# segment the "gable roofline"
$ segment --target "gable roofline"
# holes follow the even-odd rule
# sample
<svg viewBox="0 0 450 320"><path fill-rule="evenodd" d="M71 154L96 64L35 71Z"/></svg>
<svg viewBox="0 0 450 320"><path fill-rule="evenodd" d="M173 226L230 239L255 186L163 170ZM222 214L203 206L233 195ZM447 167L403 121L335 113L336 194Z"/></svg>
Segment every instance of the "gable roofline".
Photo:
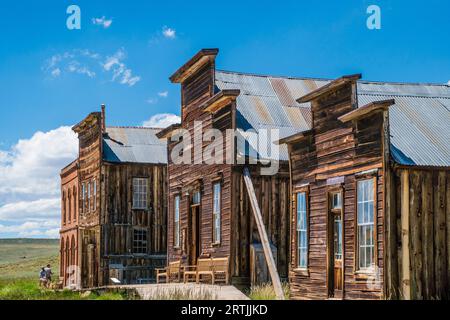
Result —
<svg viewBox="0 0 450 320"><path fill-rule="evenodd" d="M177 123L175 124L173 124L163 129L156 134L156 136L160 139L162 139L170 137L172 132L180 128L181 128L181 124Z"/></svg>
<svg viewBox="0 0 450 320"><path fill-rule="evenodd" d="M304 80L327 81L331 81L336 80L331 78L311 77L292 76L278 75L258 73L247 72L237 71L230 70L216 69L216 73L217 72L228 74L233 74L245 76L249 76L265 78L285 79L290 80ZM378 85L387 84L391 85L420 86L428 86L445 87L450 88L450 85L445 83L420 82L411 82L387 81L365 80L360 79L356 82L359 84L373 84ZM378 93L375 90L374 94ZM397 95L394 92L393 95Z"/></svg>
<svg viewBox="0 0 450 320"><path fill-rule="evenodd" d="M389 109L389 107L395 104L395 99L389 99L391 100L387 100L377 101L373 102L358 108L338 118L338 120L344 123L347 122L365 117L376 112L383 111L385 111Z"/></svg>
<svg viewBox="0 0 450 320"><path fill-rule="evenodd" d="M89 115L80 122L74 126L72 128L73 131L77 133L81 132L86 126L95 120L101 120L102 117L101 112L91 112Z"/></svg>
<svg viewBox="0 0 450 320"><path fill-rule="evenodd" d="M297 100L298 103L306 103L311 101L317 98L325 93L329 91L340 87L344 85L352 82L356 82L358 80L362 78L362 74L353 74L355 75L351 75L343 76L321 87L298 99Z"/></svg>
<svg viewBox="0 0 450 320"><path fill-rule="evenodd" d="M214 60L220 50L216 48L211 49L202 49L196 54L187 62L181 67L169 78L172 83L182 83L190 76L198 70L209 61Z"/></svg>

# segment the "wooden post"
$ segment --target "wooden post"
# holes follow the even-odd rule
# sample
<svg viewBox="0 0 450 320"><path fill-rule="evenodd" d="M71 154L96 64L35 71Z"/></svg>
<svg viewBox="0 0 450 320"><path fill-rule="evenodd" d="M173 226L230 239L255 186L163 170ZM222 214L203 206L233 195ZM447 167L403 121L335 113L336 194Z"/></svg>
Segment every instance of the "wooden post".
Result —
<svg viewBox="0 0 450 320"><path fill-rule="evenodd" d="M273 256L265 227L263 221L262 215L259 207L254 189L250 174L248 168L244 168L244 180L246 185L250 200L251 205L255 218L264 252L266 260L272 281L276 295L278 300L284 300L284 295L280 279L278 274Z"/></svg>
<svg viewBox="0 0 450 320"><path fill-rule="evenodd" d="M401 201L401 219L402 241L402 287L403 299L407 300L411 300L410 273L410 257L409 234L409 208L410 204L409 199L409 171L404 169L401 173L401 192L402 196Z"/></svg>

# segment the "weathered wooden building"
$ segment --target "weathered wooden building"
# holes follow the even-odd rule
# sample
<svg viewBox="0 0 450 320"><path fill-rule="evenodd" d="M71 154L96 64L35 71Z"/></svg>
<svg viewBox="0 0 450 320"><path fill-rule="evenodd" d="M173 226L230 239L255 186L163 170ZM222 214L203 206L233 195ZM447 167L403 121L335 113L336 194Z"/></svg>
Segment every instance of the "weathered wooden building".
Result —
<svg viewBox="0 0 450 320"><path fill-rule="evenodd" d="M155 137L160 129L133 127L105 127L105 109L102 105L102 112L93 112L73 128L79 139L79 153L77 170L79 195L78 200L78 264L80 268L79 287L92 287L110 284L110 278L117 278L123 283L143 283L154 280L154 268L166 264L166 238L167 208L165 200L167 184L166 180L167 164L166 142Z"/></svg>
<svg viewBox="0 0 450 320"><path fill-rule="evenodd" d="M79 193L78 172L78 161L75 160L61 171L61 218L60 241L60 275L63 281L63 286L77 286L79 278L79 275L77 271L79 269L78 250L78 221L79 215L78 208L79 202L78 197Z"/></svg>
<svg viewBox="0 0 450 320"><path fill-rule="evenodd" d="M344 77L299 94L299 106L310 105L310 128L280 141L289 145L291 188L291 255L289 275L292 296L296 299L445 299L450 297L450 90L446 85L393 84L364 82L357 75ZM285 79L287 86L291 80Z"/></svg>
<svg viewBox="0 0 450 320"><path fill-rule="evenodd" d="M277 91L281 96L286 89L279 83L279 79L239 73L215 70L215 61L218 49L206 49L200 51L171 77L172 82L181 84L181 126L176 126L161 132L161 137L168 137L169 167L168 171L169 185L168 261L182 260L185 265L194 265L198 257L230 257L231 282L245 284L269 280L258 232L243 179L243 169L247 166L251 172L252 180L280 276L287 279L289 255L289 203L290 195L287 147L282 147L277 154L271 152L270 139L259 141L266 133L270 137L272 128L285 137L304 130L308 125L303 115L306 110L292 106L287 102L278 100ZM180 154L178 137L183 129L190 134L182 139L191 139L193 146L180 152L192 162L174 161L172 155ZM269 174L260 170L269 164L280 168ZM219 145L219 149L210 153L212 145ZM245 135L252 132L257 135L252 137Z"/></svg>

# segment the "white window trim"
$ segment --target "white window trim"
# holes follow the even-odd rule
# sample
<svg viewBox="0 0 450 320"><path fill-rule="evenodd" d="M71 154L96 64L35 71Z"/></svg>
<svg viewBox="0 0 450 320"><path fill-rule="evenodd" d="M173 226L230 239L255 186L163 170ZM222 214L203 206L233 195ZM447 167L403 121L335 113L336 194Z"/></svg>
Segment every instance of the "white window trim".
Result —
<svg viewBox="0 0 450 320"><path fill-rule="evenodd" d="M308 217L307 210L308 210L307 205L307 192L298 192L296 195L296 233L297 238L296 249L297 250L296 255L296 265L297 269L302 270L306 270L308 267L308 220L307 222ZM299 207L299 198L302 194L304 197L304 210L301 211ZM301 260L300 253L301 249L305 250L305 264L303 265L299 264ZM304 214L305 224L304 228L300 228L299 218L300 214ZM304 246L300 246L301 233L304 233L306 238L306 242Z"/></svg>
<svg viewBox="0 0 450 320"><path fill-rule="evenodd" d="M137 210L147 210L148 208L148 188L149 190L148 182L148 178L142 177L136 177L132 179L132 209Z"/></svg>
<svg viewBox="0 0 450 320"><path fill-rule="evenodd" d="M176 248L180 248L180 201L180 197L178 194L174 199L174 247Z"/></svg>
<svg viewBox="0 0 450 320"><path fill-rule="evenodd" d="M376 252L377 248L376 239L376 228L377 210L375 193L376 191L376 181L374 177L370 178L357 180L356 193L356 244L356 254L357 258L356 265L356 273L367 273L372 271L377 264L376 258L377 258ZM359 208L360 204L368 204L372 203L373 213L372 222L364 222L360 223L359 220L360 213ZM373 244L369 246L366 242L364 245L360 245L360 227L372 227L372 236ZM372 264L369 266L361 266L361 248L372 248ZM368 183L370 180L372 183L372 189L367 191L367 195L372 194L372 199L362 199L362 201L359 200L359 185L362 183ZM364 189L362 190L363 194L364 194ZM363 216L365 213L363 210Z"/></svg>

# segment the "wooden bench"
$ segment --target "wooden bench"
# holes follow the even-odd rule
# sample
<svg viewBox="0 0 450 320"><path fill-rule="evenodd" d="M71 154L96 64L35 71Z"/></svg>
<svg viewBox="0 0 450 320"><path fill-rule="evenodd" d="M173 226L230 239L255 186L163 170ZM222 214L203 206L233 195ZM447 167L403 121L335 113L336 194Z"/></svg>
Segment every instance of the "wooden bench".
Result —
<svg viewBox="0 0 450 320"><path fill-rule="evenodd" d="M228 285L229 278L229 274L228 270L229 264L229 258L209 258L205 259L198 259L196 266L188 266L184 267L184 283L190 282L194 277L196 284L200 283L205 276L211 279L211 283L214 285L217 281L223 282Z"/></svg>
<svg viewBox="0 0 450 320"><path fill-rule="evenodd" d="M155 269L156 271L156 279L157 283L160 283L160 278L166 278L166 283L173 282L171 281L180 282L181 278L181 260L178 261L172 262L170 262L168 267L164 268L159 268Z"/></svg>

